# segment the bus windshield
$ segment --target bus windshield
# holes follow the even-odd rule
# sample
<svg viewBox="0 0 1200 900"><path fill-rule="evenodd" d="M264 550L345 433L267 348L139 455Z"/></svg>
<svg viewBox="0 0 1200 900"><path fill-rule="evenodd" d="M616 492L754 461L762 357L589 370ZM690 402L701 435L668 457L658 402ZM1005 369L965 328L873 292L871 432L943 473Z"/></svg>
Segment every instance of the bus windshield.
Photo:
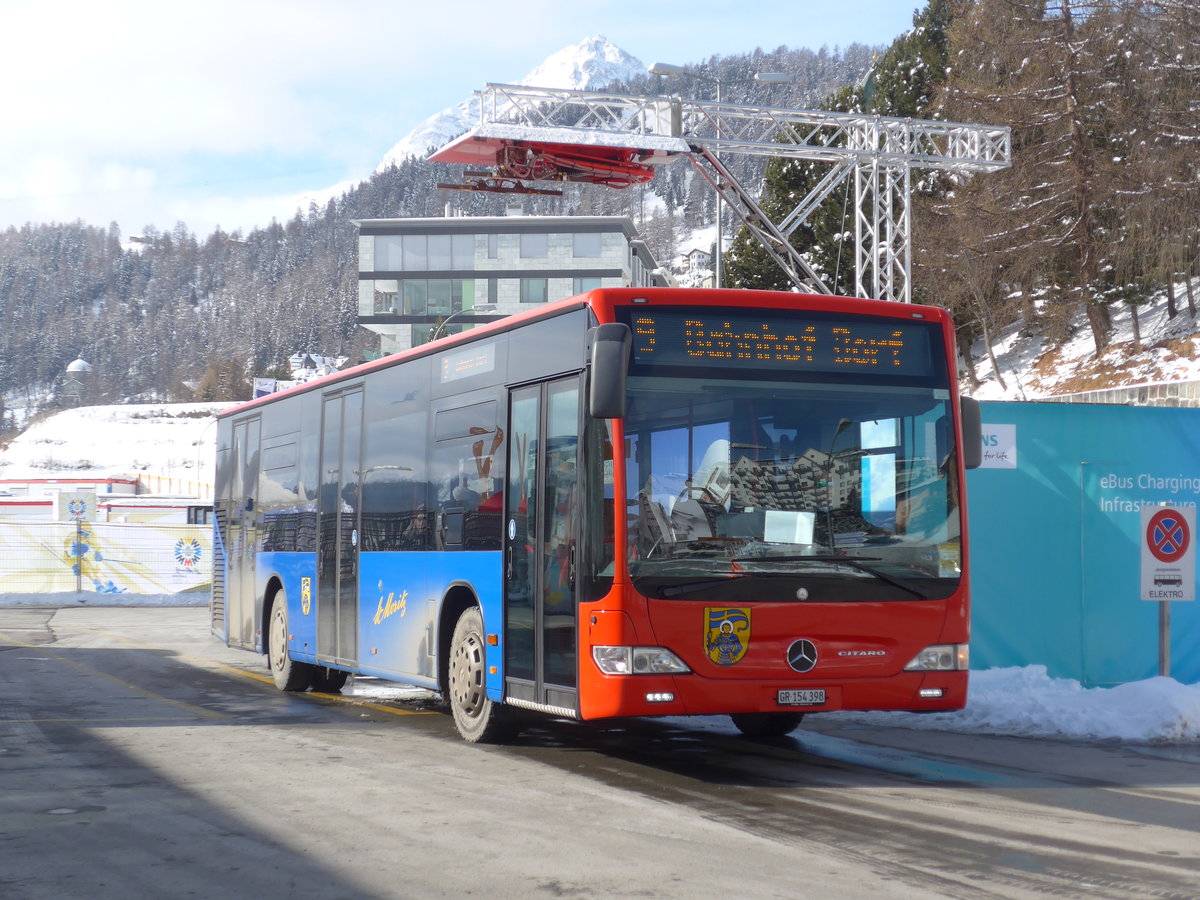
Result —
<svg viewBox="0 0 1200 900"><path fill-rule="evenodd" d="M635 586L648 596L709 597L708 587L754 575L801 577L805 583L822 583L821 598L838 600L944 598L957 588L961 561L958 491L950 391L945 387L867 383L853 384L761 378L711 378L632 376L625 425L629 523L628 561ZM805 600L804 590L773 592L780 597Z"/></svg>

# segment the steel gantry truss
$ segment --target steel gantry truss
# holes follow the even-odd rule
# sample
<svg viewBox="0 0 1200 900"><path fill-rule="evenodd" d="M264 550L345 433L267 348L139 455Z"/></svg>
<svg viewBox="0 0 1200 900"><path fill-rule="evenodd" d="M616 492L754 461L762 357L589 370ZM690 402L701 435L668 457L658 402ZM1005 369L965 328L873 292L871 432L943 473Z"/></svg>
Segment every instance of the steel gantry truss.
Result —
<svg viewBox="0 0 1200 900"><path fill-rule="evenodd" d="M619 186L650 180L657 166L684 155L800 290L830 291L787 238L842 184L853 183L857 296L911 301L911 170L930 169L966 174L995 171L1010 166L1011 144L1009 128L861 114L792 109L667 97L636 96L490 83L480 92L480 125L431 155L435 161L490 163L493 180L519 179L598 182ZM780 223L771 222L752 195L721 161L727 153L831 163L828 172ZM476 189L496 189L477 181ZM519 153L521 166L511 167Z"/></svg>

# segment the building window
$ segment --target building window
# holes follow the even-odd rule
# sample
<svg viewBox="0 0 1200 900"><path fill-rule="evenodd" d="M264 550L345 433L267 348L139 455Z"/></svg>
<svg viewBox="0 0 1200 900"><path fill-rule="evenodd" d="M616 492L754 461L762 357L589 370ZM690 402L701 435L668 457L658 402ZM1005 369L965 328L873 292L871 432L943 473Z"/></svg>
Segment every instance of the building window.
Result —
<svg viewBox="0 0 1200 900"><path fill-rule="evenodd" d="M590 290L601 288L601 277L575 277L573 280L573 294L580 294Z"/></svg>
<svg viewBox="0 0 1200 900"><path fill-rule="evenodd" d="M475 282L471 279L406 279L402 280L377 280L373 282L373 312L377 315L447 315L474 304L475 294Z"/></svg>
<svg viewBox="0 0 1200 900"><path fill-rule="evenodd" d="M422 271L427 270L428 244L426 235L405 235L403 239L403 261L402 270L407 271Z"/></svg>
<svg viewBox="0 0 1200 900"><path fill-rule="evenodd" d="M428 235L428 249L427 266L428 270L441 271L452 269L452 241L450 235Z"/></svg>
<svg viewBox="0 0 1200 900"><path fill-rule="evenodd" d="M377 280L373 282L373 313L383 315L399 313L399 283L394 280Z"/></svg>
<svg viewBox="0 0 1200 900"><path fill-rule="evenodd" d="M596 232L589 233L574 233L573 238L573 256L577 258L598 258L602 256L601 234Z"/></svg>
<svg viewBox="0 0 1200 900"><path fill-rule="evenodd" d="M520 282L520 300L524 303L545 303L547 299L547 278L522 278Z"/></svg>
<svg viewBox="0 0 1200 900"><path fill-rule="evenodd" d="M548 235L544 233L520 234L520 258L546 258L548 254Z"/></svg>
<svg viewBox="0 0 1200 900"><path fill-rule="evenodd" d="M375 237L374 270L381 272L406 271L429 271L468 270L474 268L474 235L468 234L450 235L384 235Z"/></svg>
<svg viewBox="0 0 1200 900"><path fill-rule="evenodd" d="M429 314L443 316L462 310L462 282L447 280L430 280L428 291L428 310Z"/></svg>
<svg viewBox="0 0 1200 900"><path fill-rule="evenodd" d="M398 235L375 236L374 259L374 271L400 271L403 266L403 250L402 237Z"/></svg>
<svg viewBox="0 0 1200 900"><path fill-rule="evenodd" d="M403 313L407 315L423 315L427 314L428 296L428 282L424 280L406 280L401 283L403 291Z"/></svg>
<svg viewBox="0 0 1200 900"><path fill-rule="evenodd" d="M468 234L461 234L452 236L452 263L451 268L458 270L473 269L475 262L475 236Z"/></svg>

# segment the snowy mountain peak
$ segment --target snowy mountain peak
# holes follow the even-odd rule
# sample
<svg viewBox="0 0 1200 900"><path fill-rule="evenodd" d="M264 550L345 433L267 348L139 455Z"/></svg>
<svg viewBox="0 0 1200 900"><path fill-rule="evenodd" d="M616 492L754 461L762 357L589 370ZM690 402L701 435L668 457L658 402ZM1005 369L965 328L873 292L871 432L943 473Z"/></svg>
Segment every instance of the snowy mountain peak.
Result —
<svg viewBox="0 0 1200 900"><path fill-rule="evenodd" d="M604 88L616 81L628 80L645 74L645 65L601 35L594 35L554 53L517 82L496 78L495 82L575 90L596 90ZM390 149L378 165L377 172L408 157L423 157L433 148L439 147L478 124L478 97L473 97L426 119Z"/></svg>
<svg viewBox="0 0 1200 900"><path fill-rule="evenodd" d="M614 82L645 74L645 67L640 61L612 43L602 35L594 35L573 46L567 47L552 55L518 83L523 85L582 90L601 89Z"/></svg>

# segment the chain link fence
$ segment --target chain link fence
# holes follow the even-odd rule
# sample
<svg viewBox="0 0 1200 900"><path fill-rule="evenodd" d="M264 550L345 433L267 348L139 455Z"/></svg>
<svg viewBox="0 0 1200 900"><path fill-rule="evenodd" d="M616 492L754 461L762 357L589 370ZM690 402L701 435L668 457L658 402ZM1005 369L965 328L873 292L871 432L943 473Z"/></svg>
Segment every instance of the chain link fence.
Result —
<svg viewBox="0 0 1200 900"><path fill-rule="evenodd" d="M104 594L172 594L210 591L212 586L212 527L207 525L171 525L115 523L11 521L0 521L0 594L26 593L93 592Z"/></svg>

